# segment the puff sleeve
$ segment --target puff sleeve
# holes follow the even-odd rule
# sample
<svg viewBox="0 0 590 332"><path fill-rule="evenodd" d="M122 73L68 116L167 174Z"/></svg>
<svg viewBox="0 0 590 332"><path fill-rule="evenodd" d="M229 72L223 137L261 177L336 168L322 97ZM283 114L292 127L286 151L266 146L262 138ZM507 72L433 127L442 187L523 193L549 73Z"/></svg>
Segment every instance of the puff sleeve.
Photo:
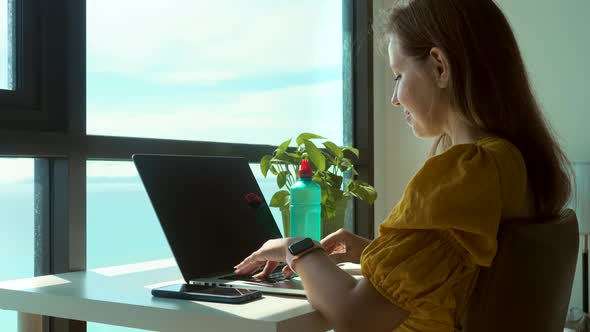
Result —
<svg viewBox="0 0 590 332"><path fill-rule="evenodd" d="M455 315L457 307L465 302L471 288L477 277L478 266L490 266L497 251L496 237L502 215L503 202L499 171L495 152L477 144L456 145L441 155L430 158L412 179L406 188L402 197L380 228L380 236L367 247L361 257L362 273L382 295L398 306L410 312L417 329L429 329L419 326L420 317L437 322L452 329L456 319Z"/></svg>

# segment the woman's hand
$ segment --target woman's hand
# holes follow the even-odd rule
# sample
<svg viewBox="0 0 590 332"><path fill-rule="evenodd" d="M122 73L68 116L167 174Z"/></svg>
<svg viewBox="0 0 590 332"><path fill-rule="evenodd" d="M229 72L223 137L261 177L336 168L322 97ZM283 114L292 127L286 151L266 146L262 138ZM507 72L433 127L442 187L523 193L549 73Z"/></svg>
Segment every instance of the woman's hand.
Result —
<svg viewBox="0 0 590 332"><path fill-rule="evenodd" d="M280 262L285 262L288 254L288 248L290 244L300 241L303 238L281 238L270 240L263 244L263 246L246 258L240 263L234 267L236 274L250 274L257 270L263 263L266 263L264 269L252 277L263 279L273 272ZM283 272L287 277L293 273L287 264L283 269Z"/></svg>
<svg viewBox="0 0 590 332"><path fill-rule="evenodd" d="M371 242L370 240L351 233L343 229L339 229L339 230L325 237L321 242L322 245L331 259L337 263L347 262L360 263L360 257L365 247Z"/></svg>

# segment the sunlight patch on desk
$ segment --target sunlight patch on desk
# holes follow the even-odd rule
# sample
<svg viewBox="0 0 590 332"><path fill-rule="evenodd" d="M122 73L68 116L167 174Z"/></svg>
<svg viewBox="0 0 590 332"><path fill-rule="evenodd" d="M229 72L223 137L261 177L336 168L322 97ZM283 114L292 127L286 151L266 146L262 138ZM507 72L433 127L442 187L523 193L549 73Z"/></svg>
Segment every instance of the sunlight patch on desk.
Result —
<svg viewBox="0 0 590 332"><path fill-rule="evenodd" d="M155 284L145 285L144 288L151 289L168 286L170 285L179 284L185 283L184 279L178 279L176 280L163 282Z"/></svg>
<svg viewBox="0 0 590 332"><path fill-rule="evenodd" d="M168 259L158 260L131 264L115 266L101 268L97 268L90 271L106 276L115 276L147 271L160 269L172 267L176 267L176 261L172 258Z"/></svg>
<svg viewBox="0 0 590 332"><path fill-rule="evenodd" d="M264 294L262 299L252 301L247 303L236 305L230 305L222 303L199 301L189 301L194 303L233 315L248 319L257 320L271 320L280 319L280 317L287 317L296 312L300 314L306 314L314 311L306 297L284 296L268 294Z"/></svg>
<svg viewBox="0 0 590 332"><path fill-rule="evenodd" d="M21 290L45 287L66 284L71 282L53 275L48 275L44 276L29 278L15 280L5 281L0 282L0 288L4 289L17 290Z"/></svg>

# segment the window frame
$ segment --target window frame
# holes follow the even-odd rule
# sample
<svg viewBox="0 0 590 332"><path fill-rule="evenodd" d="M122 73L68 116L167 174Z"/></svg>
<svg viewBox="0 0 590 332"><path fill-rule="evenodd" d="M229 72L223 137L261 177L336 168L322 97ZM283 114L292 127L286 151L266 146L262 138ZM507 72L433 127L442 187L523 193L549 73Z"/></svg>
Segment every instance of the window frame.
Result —
<svg viewBox="0 0 590 332"><path fill-rule="evenodd" d="M0 89L0 122L3 129L38 129L46 127L47 116L41 108L39 95L40 73L39 69L40 57L38 50L40 45L40 27L41 23L38 0L8 0L13 6L14 26L10 27L14 41L13 51L15 64L13 70L15 85L14 90L8 90Z"/></svg>
<svg viewBox="0 0 590 332"><path fill-rule="evenodd" d="M6 102L6 97L0 94L0 156L35 158L35 191L37 195L35 220L36 228L35 276L86 270L86 164L88 160L109 160L130 161L132 153L232 155L245 157L250 163L258 163L261 157L276 147L271 145L207 142L146 138L86 135L86 1L70 0L57 1L21 0L24 4L20 14L37 22L23 25L24 32L33 42L19 51L17 56L34 64L23 72L39 85L37 97L34 89L25 99L37 101L30 109L23 104ZM373 50L371 29L372 19L372 0L343 0L343 88L344 144L353 145L360 150L361 157L356 164L360 179L373 184ZM358 204L354 199L352 217L347 224L349 229L362 236L374 238L374 208L366 203ZM86 322L43 317L43 331L81 332L86 330ZM28 32L36 23L40 33Z"/></svg>

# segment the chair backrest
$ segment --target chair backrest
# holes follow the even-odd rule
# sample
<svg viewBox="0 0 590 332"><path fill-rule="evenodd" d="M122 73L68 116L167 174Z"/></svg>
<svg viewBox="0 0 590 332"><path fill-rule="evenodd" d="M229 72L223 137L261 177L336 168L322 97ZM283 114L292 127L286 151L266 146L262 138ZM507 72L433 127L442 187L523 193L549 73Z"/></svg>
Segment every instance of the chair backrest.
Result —
<svg viewBox="0 0 590 332"><path fill-rule="evenodd" d="M464 332L532 331L537 332L561 332L566 319L577 259L579 244L578 224L574 211L568 209L554 220L520 221L502 223L498 235L498 251L491 268L481 270L479 277L462 319Z"/></svg>

